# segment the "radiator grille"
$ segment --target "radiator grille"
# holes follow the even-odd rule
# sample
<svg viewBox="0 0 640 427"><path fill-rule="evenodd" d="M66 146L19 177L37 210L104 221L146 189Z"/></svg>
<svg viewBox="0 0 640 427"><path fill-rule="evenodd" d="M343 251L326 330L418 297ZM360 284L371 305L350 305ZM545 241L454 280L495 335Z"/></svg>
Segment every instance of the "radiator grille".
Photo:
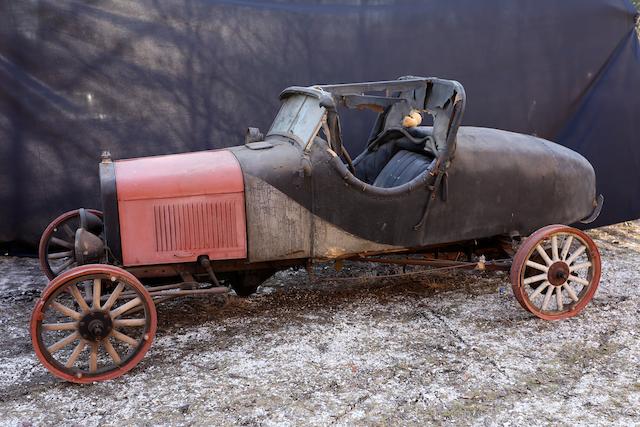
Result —
<svg viewBox="0 0 640 427"><path fill-rule="evenodd" d="M175 203L159 204L154 206L155 238L156 252L163 252L185 250L237 248L240 246L238 241L237 222L239 203L234 200L218 200L214 201L187 203Z"/></svg>

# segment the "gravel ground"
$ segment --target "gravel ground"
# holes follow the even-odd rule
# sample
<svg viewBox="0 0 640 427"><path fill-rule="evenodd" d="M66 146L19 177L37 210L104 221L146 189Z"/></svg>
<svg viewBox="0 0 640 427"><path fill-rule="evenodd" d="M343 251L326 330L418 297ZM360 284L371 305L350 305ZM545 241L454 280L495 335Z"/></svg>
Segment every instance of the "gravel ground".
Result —
<svg viewBox="0 0 640 427"><path fill-rule="evenodd" d="M637 266L640 252L640 223L630 223L591 231L603 254L603 279L594 300L579 317L562 322L546 322L532 317L516 303L505 274L455 273L384 280L373 275L391 271L350 266L337 275L368 275L356 284L331 281L336 275L330 267L318 267L312 282L303 271L280 272L250 299L185 299L160 306L158 338L141 364L125 376L111 382L80 386L57 381L38 363L32 350L27 328L30 311L45 282L34 259L0 257L0 423L11 425L47 424L116 425L302 425L409 425L450 423L468 425L594 425L599 424L640 425L640 273Z"/></svg>

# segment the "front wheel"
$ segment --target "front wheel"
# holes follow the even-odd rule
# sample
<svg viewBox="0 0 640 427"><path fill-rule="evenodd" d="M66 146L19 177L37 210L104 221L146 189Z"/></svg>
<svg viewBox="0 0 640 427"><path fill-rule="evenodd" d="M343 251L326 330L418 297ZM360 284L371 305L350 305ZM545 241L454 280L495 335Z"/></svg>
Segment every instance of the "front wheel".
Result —
<svg viewBox="0 0 640 427"><path fill-rule="evenodd" d="M599 252L593 240L583 231L564 225L550 225L535 232L525 240L514 257L510 277L514 294L519 303L527 310L538 317L547 320L558 320L573 317L580 313L590 302L599 285L601 273L601 260Z"/></svg>
<svg viewBox="0 0 640 427"><path fill-rule="evenodd" d="M152 343L157 327L157 316L153 299L137 278L127 271L113 266L92 264L74 268L64 273L49 283L33 311L30 328L32 341L37 357L50 372L61 379L78 383L86 383L113 379L129 371L142 359Z"/></svg>

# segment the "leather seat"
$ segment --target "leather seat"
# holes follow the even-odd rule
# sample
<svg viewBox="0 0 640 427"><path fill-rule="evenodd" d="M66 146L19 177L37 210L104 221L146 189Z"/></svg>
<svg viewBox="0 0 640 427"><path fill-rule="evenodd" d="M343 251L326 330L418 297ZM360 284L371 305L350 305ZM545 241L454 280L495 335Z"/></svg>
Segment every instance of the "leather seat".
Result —
<svg viewBox="0 0 640 427"><path fill-rule="evenodd" d="M398 186L408 182L426 172L429 166L435 157L435 147L431 138L431 128L423 127L408 129L412 137L420 140L410 140L405 137L398 137L377 145L371 145L353 161L356 177L362 181L375 186L386 188Z"/></svg>
<svg viewBox="0 0 640 427"><path fill-rule="evenodd" d="M415 178L421 175L427 171L433 159L423 154L418 153L406 150L400 150L390 160L381 171L373 183L376 187L388 188L400 186L411 181Z"/></svg>

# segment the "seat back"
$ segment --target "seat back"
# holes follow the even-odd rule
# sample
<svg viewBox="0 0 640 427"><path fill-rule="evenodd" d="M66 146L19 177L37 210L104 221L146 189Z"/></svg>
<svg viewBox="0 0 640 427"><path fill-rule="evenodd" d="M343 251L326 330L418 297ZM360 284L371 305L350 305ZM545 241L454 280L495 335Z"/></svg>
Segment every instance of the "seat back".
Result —
<svg viewBox="0 0 640 427"><path fill-rule="evenodd" d="M384 188L396 187L407 183L420 176L428 171L433 159L423 154L401 149L396 153L384 167L373 182L373 186Z"/></svg>

